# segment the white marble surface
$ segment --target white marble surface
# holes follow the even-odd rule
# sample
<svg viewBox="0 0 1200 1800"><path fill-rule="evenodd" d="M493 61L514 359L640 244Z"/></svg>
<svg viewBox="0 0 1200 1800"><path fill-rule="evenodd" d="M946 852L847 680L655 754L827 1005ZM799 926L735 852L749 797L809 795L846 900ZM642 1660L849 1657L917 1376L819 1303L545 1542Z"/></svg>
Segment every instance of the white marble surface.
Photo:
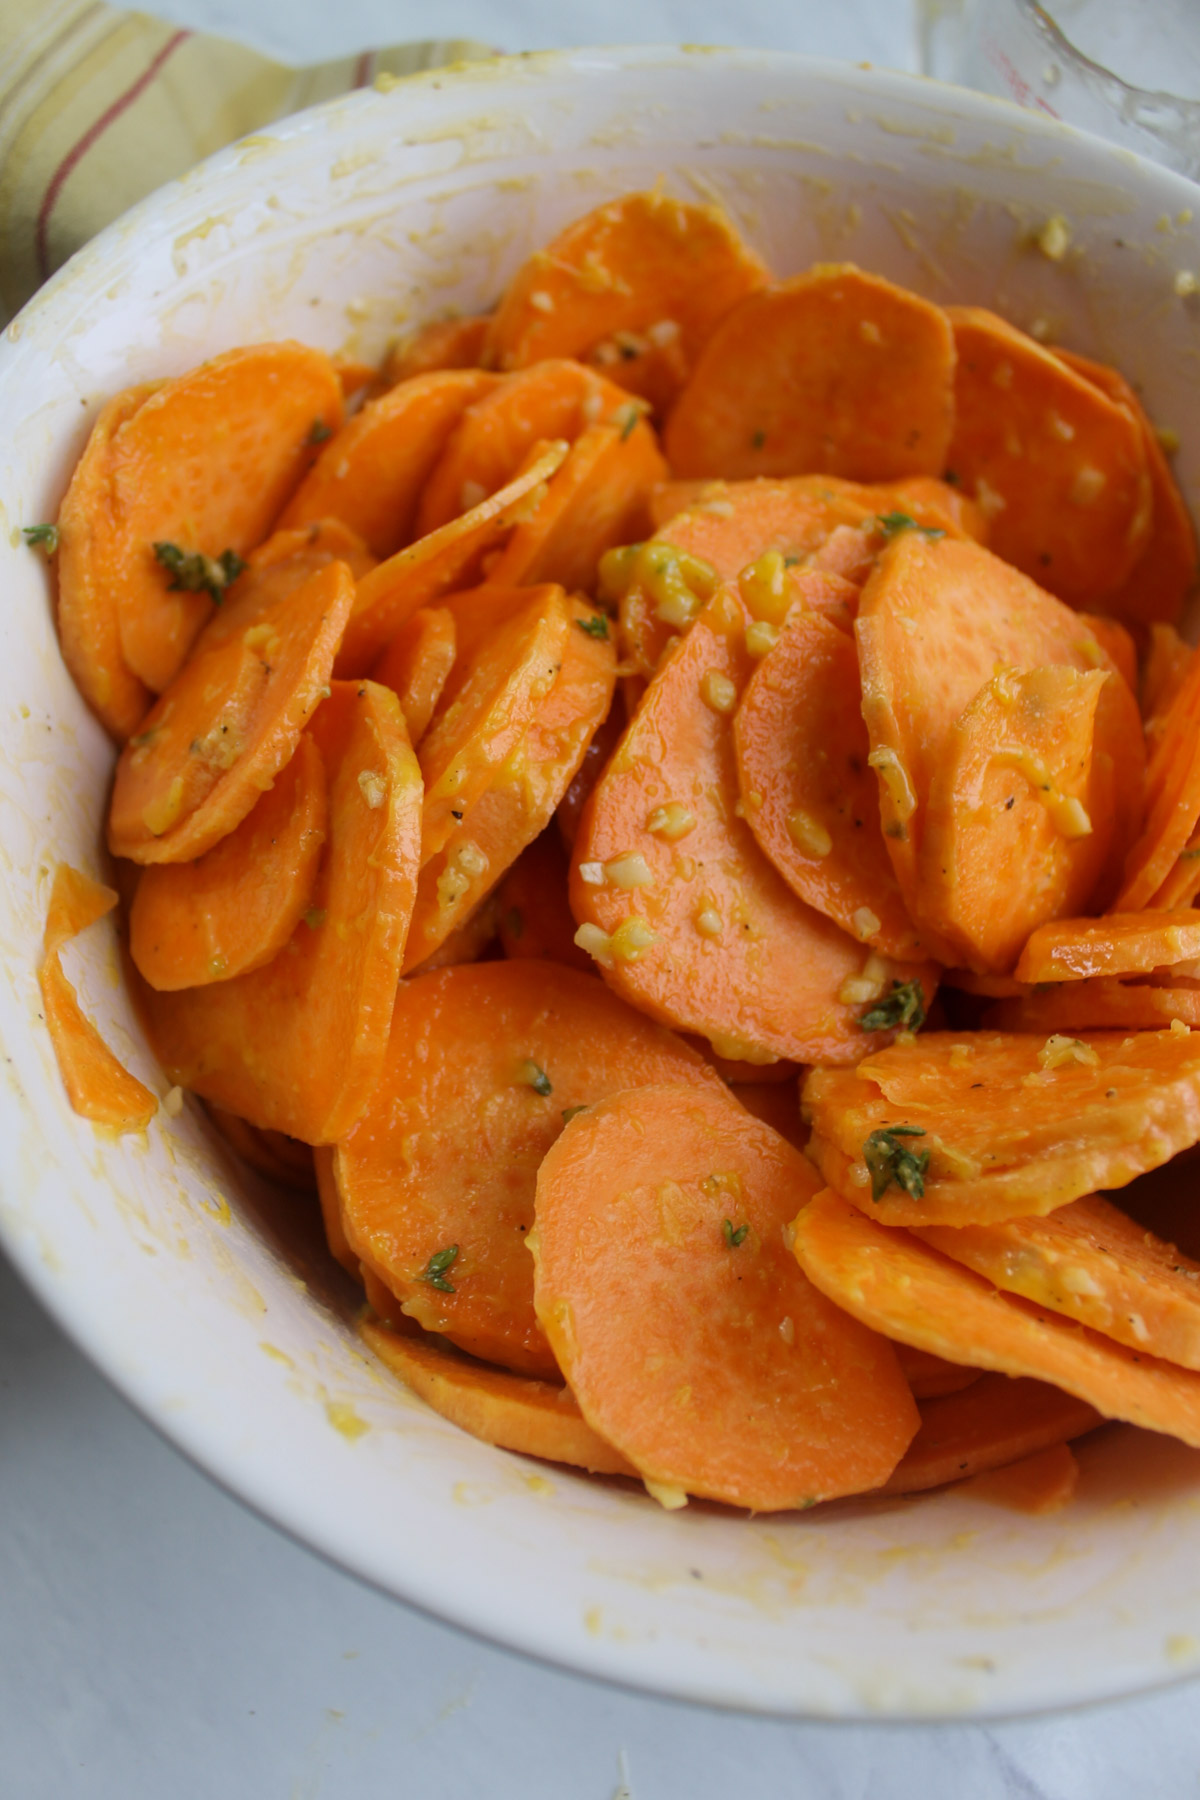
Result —
<svg viewBox="0 0 1200 1800"><path fill-rule="evenodd" d="M1200 1693L1194 1683L1124 1705L997 1726L858 1727L770 1722L647 1700L542 1668L458 1634L363 1588L262 1524L200 1476L116 1398L0 1263L0 1798L11 1800L326 1800L372 1793L438 1800L800 1800L1039 1800L1181 1800L1200 1791ZM425 35L473 35L508 49L592 42L687 40L775 46L905 67L915 66L908 0L797 0L787 8L756 0L727 9L707 0L619 0L566 5L530 0L500 10L485 0L444 0L436 14L404 0L152 0L149 9L188 25L235 34L294 62Z"/></svg>

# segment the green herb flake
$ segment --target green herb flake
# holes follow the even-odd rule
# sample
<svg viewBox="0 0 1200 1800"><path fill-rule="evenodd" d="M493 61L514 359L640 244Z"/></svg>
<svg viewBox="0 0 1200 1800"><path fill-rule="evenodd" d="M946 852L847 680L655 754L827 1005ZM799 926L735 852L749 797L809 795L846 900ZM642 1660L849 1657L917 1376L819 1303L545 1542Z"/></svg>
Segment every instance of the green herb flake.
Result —
<svg viewBox="0 0 1200 1800"><path fill-rule="evenodd" d="M311 424L306 440L307 445L315 447L327 441L333 434L332 429L324 420L317 418Z"/></svg>
<svg viewBox="0 0 1200 1800"><path fill-rule="evenodd" d="M1178 860L1195 860L1200 858L1200 847L1196 848L1188 847L1179 852Z"/></svg>
<svg viewBox="0 0 1200 1800"><path fill-rule="evenodd" d="M48 557L55 556L59 546L59 531L57 525L50 523L41 523L22 528L22 536L28 545L42 549Z"/></svg>
<svg viewBox="0 0 1200 1800"><path fill-rule="evenodd" d="M221 603L227 589L243 572L247 565L232 549L226 549L217 557L213 558L200 551L189 551L169 542L155 541L152 546L155 558L173 577L169 585L169 591L206 592L216 605Z"/></svg>
<svg viewBox="0 0 1200 1800"><path fill-rule="evenodd" d="M940 528L922 526L914 517L902 512L876 514L875 523L888 539L908 530L916 531L932 542L945 537L945 531Z"/></svg>
<svg viewBox="0 0 1200 1800"><path fill-rule="evenodd" d="M521 1066L518 1078L521 1084L529 1086L538 1096L547 1097L552 1093L552 1085L545 1071L530 1059L526 1059Z"/></svg>
<svg viewBox="0 0 1200 1800"><path fill-rule="evenodd" d="M602 640L609 640L608 620L601 614L588 619L576 618L575 623L580 630L590 637Z"/></svg>
<svg viewBox="0 0 1200 1800"><path fill-rule="evenodd" d="M588 1104L579 1104L562 1110L562 1116L564 1124L568 1123L575 1117L589 1110Z"/></svg>
<svg viewBox="0 0 1200 1800"><path fill-rule="evenodd" d="M324 924L326 916L326 908L309 907L303 915L303 920L306 926L312 930L318 929Z"/></svg>
<svg viewBox="0 0 1200 1800"><path fill-rule="evenodd" d="M893 1183L915 1199L924 1198L924 1177L932 1154L927 1150L916 1152L900 1140L927 1135L922 1127L892 1126L874 1130L863 1144L863 1157L871 1176L873 1201L878 1202L886 1190Z"/></svg>
<svg viewBox="0 0 1200 1800"><path fill-rule="evenodd" d="M750 442L753 450L758 451L764 448L766 440L766 434L764 430L759 429L752 434Z"/></svg>
<svg viewBox="0 0 1200 1800"><path fill-rule="evenodd" d="M877 1001L860 1016L859 1024L862 1029L869 1032L898 1029L916 1032L920 1030L926 1020L926 1008L922 984L919 978L904 982L892 979L892 993Z"/></svg>
<svg viewBox="0 0 1200 1800"><path fill-rule="evenodd" d="M749 1232L749 1225L744 1223L735 1228L729 1218L725 1218L722 1225L722 1232L726 1245L731 1248L737 1248L743 1243Z"/></svg>
<svg viewBox="0 0 1200 1800"><path fill-rule="evenodd" d="M454 1285L447 1279L447 1272L455 1262L459 1254L459 1246L454 1244L431 1255L425 1267L416 1278L443 1293L456 1293Z"/></svg>

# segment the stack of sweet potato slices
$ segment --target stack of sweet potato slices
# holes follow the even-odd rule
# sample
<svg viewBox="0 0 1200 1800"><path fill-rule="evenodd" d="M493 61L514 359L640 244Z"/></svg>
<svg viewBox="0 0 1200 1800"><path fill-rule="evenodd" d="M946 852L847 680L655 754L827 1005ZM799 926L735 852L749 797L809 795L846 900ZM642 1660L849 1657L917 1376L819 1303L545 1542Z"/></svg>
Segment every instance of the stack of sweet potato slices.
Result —
<svg viewBox="0 0 1200 1800"><path fill-rule="evenodd" d="M903 1495L978 1476L977 1492L1037 1511L1068 1499L1078 1471L1066 1444L1109 1419L1200 1443L1200 1262L1134 1223L1120 1192L1200 1141L1200 660L1178 632L1197 566L1195 535L1155 431L1123 376L976 307L944 307L846 263L776 280L721 212L652 192L610 201L531 256L486 317L436 321L393 349L378 376L294 343L251 346L108 402L60 509L57 612L64 655L84 696L121 745L107 829L127 912L129 978L168 1081L208 1102L217 1128L267 1178L317 1188L332 1253L363 1284L366 1340L435 1410L499 1446L644 1483L666 1507L697 1497L763 1512L862 1494ZM72 1102L109 1126L144 1128L155 1102L106 1052L61 972L60 945L114 904L111 892L62 872L41 977Z"/></svg>

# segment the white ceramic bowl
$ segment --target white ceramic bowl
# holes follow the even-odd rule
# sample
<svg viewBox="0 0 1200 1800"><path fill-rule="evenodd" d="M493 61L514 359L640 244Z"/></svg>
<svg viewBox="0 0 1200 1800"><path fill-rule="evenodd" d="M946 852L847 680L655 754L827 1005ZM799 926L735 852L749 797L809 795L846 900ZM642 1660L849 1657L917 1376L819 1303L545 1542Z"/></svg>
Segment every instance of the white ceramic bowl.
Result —
<svg viewBox="0 0 1200 1800"><path fill-rule="evenodd" d="M273 1521L384 1589L507 1644L638 1687L746 1708L836 1717L986 1715L1100 1698L1164 1682L1200 1666L1200 1457L1168 1441L1113 1430L1084 1445L1081 1498L1057 1516L1030 1521L956 1495L749 1521L696 1505L670 1516L638 1495L491 1450L438 1420L362 1354L303 1203L274 1197L235 1162L192 1107L138 1137L107 1141L69 1111L40 1016L35 971L52 867L60 858L102 874L99 844L112 752L58 661L44 566L16 528L52 516L101 400L129 382L180 371L226 346L283 335L375 356L400 327L446 308L486 306L527 252L602 198L664 179L681 197L719 198L779 274L846 257L940 299L981 302L1121 366L1184 444L1176 467L1194 505L1200 481L1200 312L1174 290L1178 270L1200 270L1200 192L1181 179L1000 102L881 72L753 53L637 49L516 58L430 75L324 107L232 148L137 208L77 257L11 326L0 352L0 593L0 832L5 875L0 900L0 1227L5 1245L45 1304L123 1393L201 1466ZM107 1039L160 1091L103 926L67 958ZM1052 213L1069 222L1070 250L1052 262L1030 240Z"/></svg>

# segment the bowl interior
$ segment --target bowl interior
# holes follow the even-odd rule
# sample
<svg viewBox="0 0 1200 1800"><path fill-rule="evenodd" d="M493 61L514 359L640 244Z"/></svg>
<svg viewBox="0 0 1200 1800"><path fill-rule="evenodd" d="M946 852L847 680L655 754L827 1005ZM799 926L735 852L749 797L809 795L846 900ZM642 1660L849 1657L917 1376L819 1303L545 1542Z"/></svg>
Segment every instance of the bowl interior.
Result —
<svg viewBox="0 0 1200 1800"><path fill-rule="evenodd" d="M402 328L449 309L486 307L527 252L600 199L661 180L680 197L719 200L781 275L818 260L854 260L938 299L988 304L1031 330L1122 366L1158 422L1182 436L1176 470L1195 514L1200 501L1200 311L1174 290L1176 272L1200 268L1199 192L1185 181L1003 103L895 75L754 53L632 50L511 59L434 74L332 104L232 148L134 210L75 259L10 327L0 352L3 651L0 661L0 943L0 1235L44 1302L125 1394L205 1469L303 1540L392 1592L507 1643L636 1686L748 1708L847 1717L991 1714L1102 1697L1162 1682L1200 1666L1200 1457L1171 1441L1110 1429L1083 1444L1081 1497L1064 1513L1032 1521L959 1497L839 1505L810 1515L749 1519L699 1505L669 1516L636 1493L491 1450L439 1421L364 1355L351 1326L354 1292L325 1256L314 1206L261 1185L215 1139L196 1106L156 1120L145 1138L105 1139L69 1111L40 1014L35 971L52 867L62 859L103 877L102 823L113 752L60 665L45 565L20 542L19 526L52 516L97 409L111 392L243 342L286 336L374 358ZM107 923L67 953L86 1008L135 1072L163 1091L119 981L115 939ZM1067 254L1051 261L1035 238L1052 213L1068 223Z"/></svg>

